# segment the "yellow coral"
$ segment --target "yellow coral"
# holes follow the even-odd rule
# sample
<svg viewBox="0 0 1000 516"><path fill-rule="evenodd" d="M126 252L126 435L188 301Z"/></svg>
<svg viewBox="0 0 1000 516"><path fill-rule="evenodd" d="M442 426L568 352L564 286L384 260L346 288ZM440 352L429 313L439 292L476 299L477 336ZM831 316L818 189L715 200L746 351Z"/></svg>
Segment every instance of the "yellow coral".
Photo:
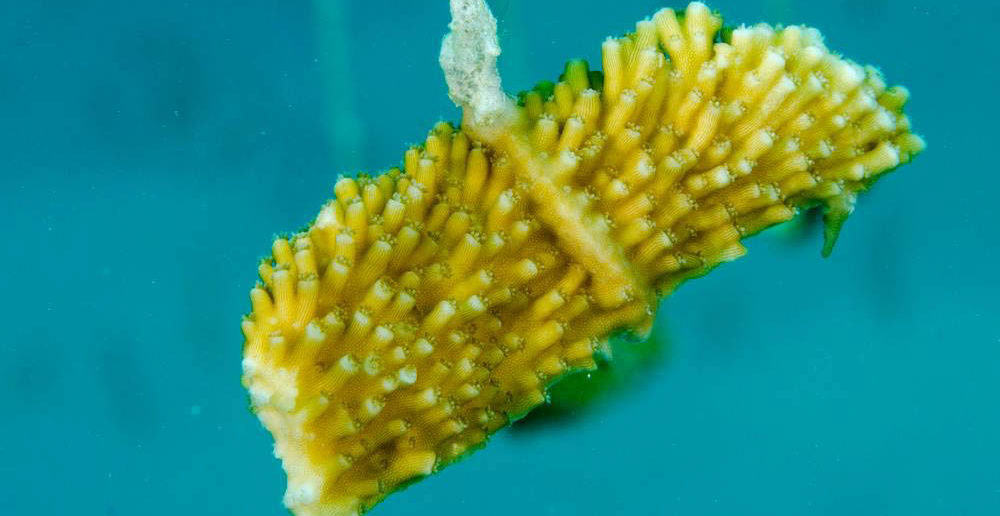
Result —
<svg viewBox="0 0 1000 516"><path fill-rule="evenodd" d="M648 331L657 301L684 280L745 254L742 238L793 217L799 208L821 203L828 209L829 243L860 192L881 174L908 160L924 146L901 111L907 90L887 87L878 72L830 54L816 29L795 26L779 29L761 25L720 32L722 19L695 2L681 16L668 8L637 24L635 33L603 42L603 75L589 71L584 61L570 61L559 83L523 94L521 104L489 122L468 121L464 130L438 123L421 146L406 151L402 167L374 177L345 178L336 182L335 195L306 231L273 243L273 259L260 264L261 284L251 292L253 312L245 321L244 380L255 411L272 435L289 480L284 503L298 515L354 515L366 510L407 481L432 473L485 442L489 435L543 402L550 382L572 371L591 368L613 330Z"/></svg>

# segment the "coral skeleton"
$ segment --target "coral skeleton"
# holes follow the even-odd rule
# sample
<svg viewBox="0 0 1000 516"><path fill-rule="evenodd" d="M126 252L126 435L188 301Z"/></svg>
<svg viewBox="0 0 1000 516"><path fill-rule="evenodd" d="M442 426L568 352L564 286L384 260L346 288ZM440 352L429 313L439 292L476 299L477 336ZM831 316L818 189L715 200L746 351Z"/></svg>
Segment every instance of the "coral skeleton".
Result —
<svg viewBox="0 0 1000 516"><path fill-rule="evenodd" d="M300 233L274 240L271 257L259 264L260 283L251 291L252 313L244 319L243 379L254 411L272 435L289 481L284 504L298 516L340 516L362 514L393 491L435 472L485 444L489 436L546 401L547 388L568 373L592 369L615 332L649 333L658 301L684 281L745 254L743 239L815 205L825 210L827 254L858 193L924 148L901 109L909 96L903 87L887 87L879 72L829 52L815 28L763 25L724 28L720 17L698 2L680 12L664 9L637 24L634 32L602 43L603 71L591 71L583 60L570 61L556 83L544 83L514 99L500 90L496 22L482 0L452 0L452 33L444 39L440 58L452 99L463 108L462 126L437 123L422 144L405 151L401 166L378 175L341 178L313 223Z"/></svg>

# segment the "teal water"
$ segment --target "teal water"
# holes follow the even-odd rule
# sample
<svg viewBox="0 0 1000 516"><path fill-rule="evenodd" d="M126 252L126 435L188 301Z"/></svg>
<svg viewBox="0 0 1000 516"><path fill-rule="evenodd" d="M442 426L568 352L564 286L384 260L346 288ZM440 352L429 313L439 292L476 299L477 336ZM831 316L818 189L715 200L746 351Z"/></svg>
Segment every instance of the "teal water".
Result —
<svg viewBox="0 0 1000 516"><path fill-rule="evenodd" d="M294 2L6 1L0 20L0 211L3 222L0 353L0 515L280 515L284 478L267 434L249 411L240 381L241 321L257 262L276 233L297 228L314 217L339 172L376 171L398 163L403 150L440 119L457 120L436 61L448 18L446 2L382 0ZM605 402L573 417L502 432L486 449L380 504L373 515L660 515L1000 515L1000 330L996 143L999 8L990 2L723 0L711 3L730 23L804 23L822 28L829 46L862 63L878 64L890 82L904 84L913 92L907 111L930 147L915 162L886 178L863 198L830 259L820 259L820 228L798 239L762 235L748 243L749 255L683 287L661 305L656 337L671 344L636 380ZM502 25L504 86L513 91L556 76L571 56L597 60L604 36L623 32L664 4L656 0L492 1Z"/></svg>

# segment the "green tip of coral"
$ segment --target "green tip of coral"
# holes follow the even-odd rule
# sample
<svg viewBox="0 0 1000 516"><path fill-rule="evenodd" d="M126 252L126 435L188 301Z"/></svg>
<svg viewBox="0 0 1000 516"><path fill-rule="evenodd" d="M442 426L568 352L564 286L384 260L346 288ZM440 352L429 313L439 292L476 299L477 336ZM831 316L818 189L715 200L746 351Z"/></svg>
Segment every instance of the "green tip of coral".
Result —
<svg viewBox="0 0 1000 516"><path fill-rule="evenodd" d="M853 212L856 196L852 193L848 194L845 194L834 197L829 200L824 211L824 241L822 252L823 257L829 257L832 253L839 236L841 230L848 217Z"/></svg>

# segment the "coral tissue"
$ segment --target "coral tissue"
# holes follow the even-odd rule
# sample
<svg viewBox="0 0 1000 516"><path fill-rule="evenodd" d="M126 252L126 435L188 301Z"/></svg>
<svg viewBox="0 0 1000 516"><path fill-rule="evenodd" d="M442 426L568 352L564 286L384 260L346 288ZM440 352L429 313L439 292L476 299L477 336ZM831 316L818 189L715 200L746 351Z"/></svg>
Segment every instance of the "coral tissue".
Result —
<svg viewBox="0 0 1000 516"><path fill-rule="evenodd" d="M243 383L250 392L252 408L272 435L289 480L284 504L299 515L357 515L408 482L438 470L485 443L490 435L546 400L546 387L563 375L592 367L612 331L648 332L658 300L681 282L744 255L743 238L794 217L798 210L820 204L826 209L829 247L860 192L885 172L911 159L924 145L902 113L906 89L887 86L875 68L860 66L827 51L817 30L796 26L778 29L767 25L722 29L721 18L696 2L679 14L667 8L638 23L634 33L602 43L603 72L590 71L583 61L570 61L558 82L541 84L483 123L468 119L461 130L443 122L433 128L422 145L406 150L401 165L380 175L339 179L331 199L305 231L273 242L272 257L259 266L260 283L251 292L252 312L244 321Z"/></svg>

